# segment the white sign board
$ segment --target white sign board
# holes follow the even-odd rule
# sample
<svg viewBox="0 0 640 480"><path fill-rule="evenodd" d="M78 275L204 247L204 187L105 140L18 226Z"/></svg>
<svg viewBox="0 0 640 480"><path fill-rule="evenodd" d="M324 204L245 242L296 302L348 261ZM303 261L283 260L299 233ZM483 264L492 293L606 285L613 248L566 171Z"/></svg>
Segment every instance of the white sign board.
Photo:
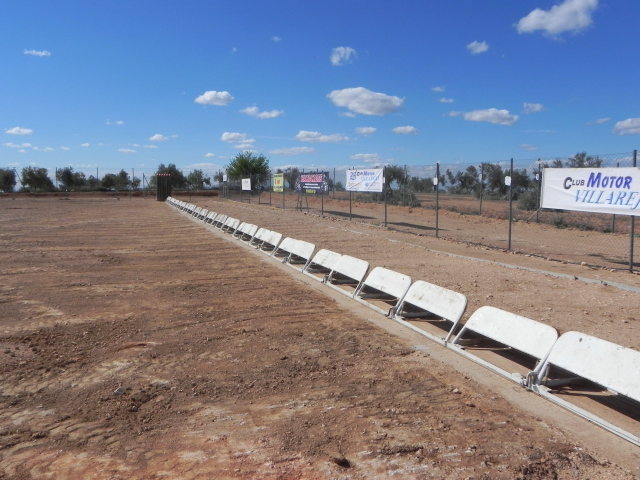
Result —
<svg viewBox="0 0 640 480"><path fill-rule="evenodd" d="M547 208L613 214L640 216L640 168L545 168L543 172L541 202L541 208Z"/></svg>
<svg viewBox="0 0 640 480"><path fill-rule="evenodd" d="M346 182L346 191L367 192L382 192L383 190L384 179L383 174L383 169L368 169L366 170L348 170L346 173L347 177Z"/></svg>
<svg viewBox="0 0 640 480"><path fill-rule="evenodd" d="M250 191L251 189L251 179L249 178L245 179L242 179L242 190L245 191Z"/></svg>

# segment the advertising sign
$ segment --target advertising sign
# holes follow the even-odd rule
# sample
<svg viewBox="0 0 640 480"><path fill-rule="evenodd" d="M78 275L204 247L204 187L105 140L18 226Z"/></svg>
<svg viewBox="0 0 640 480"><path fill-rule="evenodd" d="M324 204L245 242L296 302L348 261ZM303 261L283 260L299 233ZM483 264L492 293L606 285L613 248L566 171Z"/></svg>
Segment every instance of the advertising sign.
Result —
<svg viewBox="0 0 640 480"><path fill-rule="evenodd" d="M242 190L245 191L250 191L251 189L251 179L249 178L245 178L247 179L242 179Z"/></svg>
<svg viewBox="0 0 640 480"><path fill-rule="evenodd" d="M541 203L542 208L560 209L589 212L640 216L640 168L544 168L543 173Z"/></svg>
<svg viewBox="0 0 640 480"><path fill-rule="evenodd" d="M274 192L282 193L284 190L284 174L282 173L278 173L280 174L276 174L272 175L272 179L273 191Z"/></svg>
<svg viewBox="0 0 640 480"><path fill-rule="evenodd" d="M327 194L329 190L328 187L328 172L314 172L316 173L301 174L296 181L295 190L299 192L311 194Z"/></svg>
<svg viewBox="0 0 640 480"><path fill-rule="evenodd" d="M366 170L348 170L346 173L347 177L346 182L346 191L365 192L382 192L384 182L383 169L368 169Z"/></svg>

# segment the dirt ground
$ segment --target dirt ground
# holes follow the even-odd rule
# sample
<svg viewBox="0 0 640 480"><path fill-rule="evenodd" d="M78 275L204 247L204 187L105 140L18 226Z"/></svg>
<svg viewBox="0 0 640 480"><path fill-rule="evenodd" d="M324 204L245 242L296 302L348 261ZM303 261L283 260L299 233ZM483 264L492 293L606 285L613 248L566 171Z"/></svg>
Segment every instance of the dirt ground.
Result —
<svg viewBox="0 0 640 480"><path fill-rule="evenodd" d="M420 479L633 479L640 474L639 449L330 289L196 221L165 204L146 198L26 198L0 199L0 479L380 479L390 477ZM640 351L639 275L564 264L298 212L209 198L196 198L195 204L346 254L465 293L470 301L465 317L482 305L493 305L550 324L562 332L575 329Z"/></svg>
<svg viewBox="0 0 640 480"><path fill-rule="evenodd" d="M511 234L511 250L539 256L553 260L617 269L629 269L630 241L629 237L630 217L567 211L560 213L548 210L536 212L518 210L514 207ZM509 247L508 201L483 201L482 216L478 215L479 207L478 200L472 197L459 195L442 195L437 223L440 238L505 249ZM320 199L311 195L300 198L303 209L315 214L322 214L339 219L349 219L349 211L353 221L378 225L384 225L385 218L384 205L373 203L354 201L349 205L348 196L344 199L328 197ZM422 207L387 206L387 225L394 230L428 236L436 236L436 218L434 196L421 196ZM255 196L250 200L254 203L269 203L278 208L283 207L282 195L263 193L258 200ZM640 238L634 240L634 269L640 273ZM295 209L299 198L294 195L285 195L285 209ZM234 195L232 198L248 202L248 196ZM616 233L602 233L606 229L613 229ZM561 228L554 226L554 222L560 222ZM640 231L636 225L634 232ZM538 216L541 223L535 222Z"/></svg>

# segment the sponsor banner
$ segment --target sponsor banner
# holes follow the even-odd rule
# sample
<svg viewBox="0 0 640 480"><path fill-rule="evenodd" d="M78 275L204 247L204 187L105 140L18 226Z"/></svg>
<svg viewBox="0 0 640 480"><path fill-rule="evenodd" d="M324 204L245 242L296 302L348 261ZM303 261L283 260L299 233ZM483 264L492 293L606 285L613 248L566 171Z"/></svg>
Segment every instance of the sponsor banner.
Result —
<svg viewBox="0 0 640 480"><path fill-rule="evenodd" d="M249 178L245 179L242 179L242 190L245 191L250 191L251 189L251 179Z"/></svg>
<svg viewBox="0 0 640 480"><path fill-rule="evenodd" d="M304 173L299 175L295 185L295 191L310 194L328 194L328 172L316 172L314 173Z"/></svg>
<svg viewBox="0 0 640 480"><path fill-rule="evenodd" d="M382 192L384 182L383 169L367 169L365 170L348 170L346 173L347 177L346 182L346 191L367 192Z"/></svg>
<svg viewBox="0 0 640 480"><path fill-rule="evenodd" d="M272 179L273 191L274 192L282 193L284 190L284 174L282 173L278 173L280 174L276 174L272 175Z"/></svg>
<svg viewBox="0 0 640 480"><path fill-rule="evenodd" d="M544 168L543 173L541 203L542 208L640 216L640 168Z"/></svg>

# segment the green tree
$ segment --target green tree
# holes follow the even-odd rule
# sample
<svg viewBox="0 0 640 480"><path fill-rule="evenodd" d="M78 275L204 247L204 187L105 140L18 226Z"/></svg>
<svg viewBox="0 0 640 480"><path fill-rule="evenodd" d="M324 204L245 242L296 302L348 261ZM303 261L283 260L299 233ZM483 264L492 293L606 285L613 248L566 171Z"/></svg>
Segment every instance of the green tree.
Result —
<svg viewBox="0 0 640 480"><path fill-rule="evenodd" d="M507 194L507 187L504 181L506 175L501 166L497 164L487 163L483 163L482 166L483 175L486 180L486 190L496 195L503 196Z"/></svg>
<svg viewBox="0 0 640 480"><path fill-rule="evenodd" d="M51 191L55 190L53 182L48 175L48 171L46 168L26 167L22 169L22 185L36 191Z"/></svg>
<svg viewBox="0 0 640 480"><path fill-rule="evenodd" d="M567 167L572 168L600 168L603 162L602 159L597 156L588 156L586 152L580 152L575 155L567 160Z"/></svg>
<svg viewBox="0 0 640 480"><path fill-rule="evenodd" d="M283 173L285 180L289 186L289 189L293 192L295 185L300 173L298 167L288 167L282 172L277 173Z"/></svg>
<svg viewBox="0 0 640 480"><path fill-rule="evenodd" d="M346 189L345 188L341 181L335 182L332 178L328 178L328 186L330 191L343 191Z"/></svg>
<svg viewBox="0 0 640 480"><path fill-rule="evenodd" d="M0 190L6 193L13 191L17 182L16 174L14 169L0 169Z"/></svg>
<svg viewBox="0 0 640 480"><path fill-rule="evenodd" d="M66 167L56 171L56 179L60 184L60 188L65 190L69 190L82 188L86 184L86 180L84 172L74 172L73 167Z"/></svg>
<svg viewBox="0 0 640 480"><path fill-rule="evenodd" d="M395 183L397 184L398 188L405 183L405 172L404 168L398 165L390 165L385 167L384 171L385 181L385 185L388 190L392 188L391 185Z"/></svg>
<svg viewBox="0 0 640 480"><path fill-rule="evenodd" d="M211 183L210 178L205 176L202 170L197 169L190 172L187 176L187 183L190 188L197 190L202 190L205 184L208 185Z"/></svg>
<svg viewBox="0 0 640 480"><path fill-rule="evenodd" d="M99 179L93 176L90 176L86 181L86 183L87 187L91 190L98 190L100 187L101 183Z"/></svg>
<svg viewBox="0 0 640 480"><path fill-rule="evenodd" d="M167 174L171 174L171 183L173 188L184 188L187 184L187 180L182 171L178 170L175 164L170 163L166 167L164 164L160 164L158 167L157 173ZM150 179L149 184L155 186L156 184L156 179L154 174Z"/></svg>
<svg viewBox="0 0 640 480"><path fill-rule="evenodd" d="M409 180L409 187L414 191L420 193L429 192L433 191L433 178L422 178L422 179L417 176L412 176Z"/></svg>
<svg viewBox="0 0 640 480"><path fill-rule="evenodd" d="M116 186L115 184L116 190L124 190L128 189L131 185L131 181L127 172L123 169L121 169L121 170L116 176Z"/></svg>
<svg viewBox="0 0 640 480"><path fill-rule="evenodd" d="M457 171L454 176L449 169L446 172L447 178L451 186L448 190L452 193L459 194L471 194L479 191L480 184L478 171L474 165L467 167L466 171Z"/></svg>
<svg viewBox="0 0 640 480"><path fill-rule="evenodd" d="M513 169L512 182L513 186L522 189L529 189L535 186L535 184L531 178L528 174L526 169L517 170L519 169Z"/></svg>
<svg viewBox="0 0 640 480"><path fill-rule="evenodd" d="M117 177L115 174L109 173L104 175L101 181L102 188L109 190L115 189L117 184Z"/></svg>
<svg viewBox="0 0 640 480"><path fill-rule="evenodd" d="M551 168L563 168L563 164L561 159L555 158L551 164Z"/></svg>
<svg viewBox="0 0 640 480"><path fill-rule="evenodd" d="M215 182L222 183L224 179L224 174L223 172L219 172L214 175L213 179Z"/></svg>
<svg viewBox="0 0 640 480"><path fill-rule="evenodd" d="M245 151L237 154L235 158L225 167L230 180L237 180L248 177L252 177L252 186L258 187L262 184L268 183L270 174L269 161L263 154L256 155L249 151Z"/></svg>

